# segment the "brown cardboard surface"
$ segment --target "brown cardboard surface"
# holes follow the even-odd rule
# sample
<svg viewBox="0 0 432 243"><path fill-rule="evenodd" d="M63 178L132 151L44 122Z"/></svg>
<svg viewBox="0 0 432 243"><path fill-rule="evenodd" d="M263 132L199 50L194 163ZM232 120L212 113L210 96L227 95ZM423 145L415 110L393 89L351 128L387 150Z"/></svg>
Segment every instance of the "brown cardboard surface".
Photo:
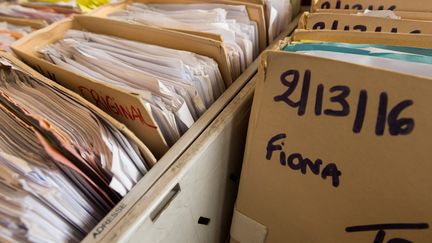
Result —
<svg viewBox="0 0 432 243"><path fill-rule="evenodd" d="M42 20L27 19L21 18L10 17L4 16L0 16L0 22L7 22L11 24L22 26L29 26L33 28L34 29L40 29L48 25L46 21Z"/></svg>
<svg viewBox="0 0 432 243"><path fill-rule="evenodd" d="M432 20L432 12L422 12L402 11L393 11L395 15L401 17L401 19L424 20ZM318 9L313 13L327 13L346 14L350 14L363 13L364 11L365 10L361 10L347 9L349 10L341 9Z"/></svg>
<svg viewBox="0 0 432 243"><path fill-rule="evenodd" d="M223 0L210 0L206 1L200 0L129 0L122 3L116 4L106 5L92 12L91 15L99 17L105 17L109 14L113 12L118 10L123 9L129 4L133 2L146 3L164 3L169 4L186 3L217 3L224 4L241 5L245 5L251 20L256 22L258 27L259 35L259 42L260 50L262 51L266 48L267 44L267 30L265 18L264 5L250 1ZM216 39L221 39L220 35L212 34L207 34L199 32L185 31L181 31L184 32L189 33L201 36L208 37Z"/></svg>
<svg viewBox="0 0 432 243"><path fill-rule="evenodd" d="M213 58L219 65L224 81L231 81L226 56L220 42L183 33L155 28L88 16L77 16L72 20L65 20L33 33L13 44L12 48L17 55L30 65L45 75L68 88L81 95L104 110L131 129L150 149L159 159L169 148L152 118L151 117L149 107L145 107L137 94L128 93L116 87L108 85L96 80L81 76L50 63L41 58L37 51L45 45L62 39L66 29L80 29L96 33L110 35L132 40L193 52ZM147 33L144 36L138 33Z"/></svg>
<svg viewBox="0 0 432 243"><path fill-rule="evenodd" d="M72 97L105 119L118 129L127 137L137 145L146 161L152 166L157 163L156 159L152 153L142 141L123 124L119 122L110 116L99 108L77 94L67 89L60 85L45 77L28 66L16 58L9 54L5 53L0 53L0 57L3 57L9 60L18 67L24 71L28 73L34 77Z"/></svg>
<svg viewBox="0 0 432 243"><path fill-rule="evenodd" d="M245 155L236 210L269 229L265 243L304 242L373 242L379 229L360 232L347 232L355 229L346 227L382 224L385 233L384 242L397 238L403 238L415 242L429 242L432 237L432 213L430 209L432 182L429 171L432 167L430 160L430 138L432 134L431 105L432 80L378 69L300 54L275 51L268 51L265 56L259 71L260 80L256 89L249 128ZM350 109L349 115L340 117L323 114L316 116L317 86L323 84L323 97L322 109L340 110L342 105L337 102L341 96L338 86L344 86L350 89L346 101ZM410 134L395 136L390 134L390 124L396 125L393 119L388 117L389 113L395 115L394 106L404 101L414 102L395 117L399 119L414 119L415 125ZM364 123L359 133L352 132L354 121L358 114L359 92L366 92L368 97L365 112ZM385 93L388 98L388 108L385 116L387 120L383 135L376 135L377 122L380 99ZM285 103L275 101L275 97L287 93L293 102L298 102L302 93L309 96L300 103L306 104L305 114ZM307 166L298 166L304 163L322 163L314 172ZM337 180L332 178L331 168L342 173ZM293 87L298 70L298 86L289 92L288 86ZM388 227L406 227L408 226L420 229L384 229ZM303 82L310 77L309 93ZM285 138L270 140L280 134L286 134ZM302 174L301 167L306 168ZM417 225L404 225L400 224L421 224Z"/></svg>
<svg viewBox="0 0 432 243"><path fill-rule="evenodd" d="M303 40L316 41L343 42L357 44L380 44L402 46L406 46L424 48L432 48L432 35L428 35L418 34L419 35L396 33L385 33L363 32L349 32L341 31L319 30L296 30L292 36L293 41L299 41Z"/></svg>
<svg viewBox="0 0 432 243"><path fill-rule="evenodd" d="M432 34L432 22L423 20L394 19L375 17L354 15L352 14L330 13L310 13L306 12L303 15L299 24L299 28L313 30L318 29L337 30L371 32L380 32L401 33Z"/></svg>
<svg viewBox="0 0 432 243"><path fill-rule="evenodd" d="M394 10L409 11L428 12L432 12L432 2L428 0L418 0L414 1L398 0L312 0L311 7L311 12L313 12L317 9L353 9L364 10L369 8L371 10Z"/></svg>

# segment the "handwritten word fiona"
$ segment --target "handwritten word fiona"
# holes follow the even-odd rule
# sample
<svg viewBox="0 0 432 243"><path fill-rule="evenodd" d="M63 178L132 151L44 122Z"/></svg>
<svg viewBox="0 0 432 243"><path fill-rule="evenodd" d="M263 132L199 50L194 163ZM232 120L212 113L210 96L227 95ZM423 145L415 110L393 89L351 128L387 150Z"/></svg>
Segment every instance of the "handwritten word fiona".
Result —
<svg viewBox="0 0 432 243"><path fill-rule="evenodd" d="M287 152L283 151L283 147L285 144L284 140L287 138L287 135L283 133L276 135L269 139L266 149L266 159L270 161L272 158L275 151L280 151L279 156L279 161L282 166L286 166L295 171L299 171L305 176L309 170L313 175L321 175L321 178L325 180L328 176L332 178L332 183L333 187L338 187L340 183L340 177L342 174L342 172L338 170L336 163L330 163L323 167L323 162L321 159L317 159L313 162L310 158L304 158L302 154L298 153L293 153L287 156Z"/></svg>

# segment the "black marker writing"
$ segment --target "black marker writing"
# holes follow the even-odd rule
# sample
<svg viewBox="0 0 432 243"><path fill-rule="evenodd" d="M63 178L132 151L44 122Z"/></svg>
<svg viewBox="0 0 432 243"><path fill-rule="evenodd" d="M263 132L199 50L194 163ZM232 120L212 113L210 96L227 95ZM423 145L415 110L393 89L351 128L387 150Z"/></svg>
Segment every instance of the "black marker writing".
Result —
<svg viewBox="0 0 432 243"><path fill-rule="evenodd" d="M365 113L367 104L367 91L361 89L358 102L358 104L356 116L353 127L353 131L354 133L358 133L361 131L364 121L365 117Z"/></svg>
<svg viewBox="0 0 432 243"><path fill-rule="evenodd" d="M299 101L294 101L289 98L296 89L299 82L299 72L296 70L289 70L281 75L281 82L288 88L286 92L281 95L274 97L274 101L283 101L288 105L294 108L298 108L298 115L301 116L305 114L306 110L307 103L309 91L310 77L310 71L306 70L304 74L303 84L301 94Z"/></svg>
<svg viewBox="0 0 432 243"><path fill-rule="evenodd" d="M280 82L287 89L281 94L274 97L274 102L282 102L291 108L297 109L297 116L303 116L306 114L310 90L315 96L314 113L317 117L323 115L335 117L349 117L353 109L355 113L352 130L355 133L361 133L366 117L366 112L370 104L367 90L359 90L357 102L353 104L350 96L355 95L347 85L334 85L327 89L323 84L318 84L315 91L312 81L312 74L311 70L305 70L302 76L298 70L288 70L281 75ZM408 135L412 133L415 126L415 122L413 118L400 118L402 113L414 105L413 100L404 100L394 105L390 104L387 92L381 92L379 97L378 108L375 120L375 134L382 137L388 127L388 132L391 136ZM301 87L300 98L295 98L295 91Z"/></svg>
<svg viewBox="0 0 432 243"><path fill-rule="evenodd" d="M104 231L108 225L112 223L115 218L126 208L126 204L122 203L120 203L113 209L110 215L106 217L106 219L99 225L97 227L93 233L93 237L94 239Z"/></svg>
<svg viewBox="0 0 432 243"><path fill-rule="evenodd" d="M378 231L373 242L374 243L384 243L384 239L386 234L384 230L421 230L428 229L429 225L426 223L397 223L395 224L378 224L368 225L354 226L348 227L344 230L348 233L352 233L370 231ZM400 238L393 238L385 242L390 243L413 243L406 239Z"/></svg>
<svg viewBox="0 0 432 243"><path fill-rule="evenodd" d="M362 10L366 9L373 10L392 10L392 11L396 10L397 6L395 5L391 5L387 7L383 5L364 5L364 6L361 4L342 4L344 3L340 0L338 0L332 5L333 4L329 1L326 1L321 4L321 9L349 9Z"/></svg>
<svg viewBox="0 0 432 243"><path fill-rule="evenodd" d="M317 159L313 162L310 158L304 158L302 154L298 153L293 153L288 156L283 150L284 144L285 146L284 140L288 137L283 133L274 136L268 141L266 149L266 159L271 160L275 151L280 151L279 157L279 161L282 166L288 166L291 170L300 171L305 176L310 169L312 174L317 175L321 174L321 178L325 180L327 177L331 177L333 187L338 187L340 183L340 176L343 174L338 169L336 163L329 163L321 170L323 163L322 159Z"/></svg>
<svg viewBox="0 0 432 243"><path fill-rule="evenodd" d="M389 28L383 30L383 26L369 26L362 24L346 25L340 28L339 27L339 20L334 20L328 25L323 21L319 21L313 24L312 27L313 30L320 30L324 29L339 30L343 29L345 31L349 31L351 30L363 32L370 31L378 32L397 33L400 31L397 27L393 27ZM407 31L407 33L414 34L421 34L422 32L421 30L417 29L412 29L414 30Z"/></svg>

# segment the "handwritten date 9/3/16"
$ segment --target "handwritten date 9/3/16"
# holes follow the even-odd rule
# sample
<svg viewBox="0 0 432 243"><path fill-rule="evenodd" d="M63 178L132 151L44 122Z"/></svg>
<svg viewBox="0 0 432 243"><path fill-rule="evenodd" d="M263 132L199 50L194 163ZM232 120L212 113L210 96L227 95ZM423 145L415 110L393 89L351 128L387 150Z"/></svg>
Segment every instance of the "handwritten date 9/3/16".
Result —
<svg viewBox="0 0 432 243"><path fill-rule="evenodd" d="M368 94L367 90L360 90L356 104L351 104L348 99L352 93L350 87L345 85L335 85L328 88L322 84L318 84L315 90L311 90L311 80L312 72L306 69L303 74L302 83L300 83L301 75L299 71L292 69L281 74L280 79L281 83L287 88L285 92L274 97L274 101L279 102L283 102L292 108L297 109L298 116L304 116L308 107L311 94L316 96L313 113L318 116L348 117L353 112L355 112L355 118L353 122L352 131L359 134L362 130L365 119L368 106ZM390 136L409 135L414 130L415 122L413 118L400 118L403 111L412 107L414 102L411 100L404 100L390 106L387 92L381 92L379 96L378 108L376 112L375 125L375 134L378 136L383 136L387 126ZM296 100L291 96L298 88L301 89L300 97ZM324 100L328 99L334 108L324 107Z"/></svg>

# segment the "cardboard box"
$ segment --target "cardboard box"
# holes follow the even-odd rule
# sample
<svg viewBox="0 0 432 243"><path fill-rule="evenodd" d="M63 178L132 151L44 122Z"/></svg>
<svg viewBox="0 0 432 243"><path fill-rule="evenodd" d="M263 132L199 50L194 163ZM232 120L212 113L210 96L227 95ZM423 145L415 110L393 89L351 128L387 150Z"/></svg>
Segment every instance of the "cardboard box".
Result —
<svg viewBox="0 0 432 243"><path fill-rule="evenodd" d="M175 165L168 169L155 184L140 198L138 203L131 208L115 226L111 225L104 236L98 236L96 241L91 233L82 241L86 243L93 242L130 242L151 243L158 242L193 243L216 243L225 242L229 234L230 222L238 185L236 180L239 176L243 154L248 122L254 89L256 82L250 81L241 91L175 163Z"/></svg>
<svg viewBox="0 0 432 243"><path fill-rule="evenodd" d="M38 51L49 43L53 43L63 38L64 33L69 29L76 29L119 37L126 39L182 50L189 51L212 58L216 61L227 86L231 84L231 77L226 58L226 54L221 42L205 38L178 32L122 22L88 16L75 16L74 19L65 20L28 35L12 45L13 51L28 64L46 76L79 94L102 109L127 126L148 146L158 159L168 150L168 146L155 122L151 119L149 107L144 106L139 95L127 92L121 89L96 80L79 75L53 64L43 59ZM139 33L146 33L145 35Z"/></svg>
<svg viewBox="0 0 432 243"><path fill-rule="evenodd" d="M313 12L317 9L350 9L363 10L367 9L374 10L395 10L399 11L430 12L432 11L432 2L428 0L418 0L414 1L398 0L312 0L311 7L311 12Z"/></svg>
<svg viewBox="0 0 432 243"><path fill-rule="evenodd" d="M4 16L0 16L0 22L5 22L18 26L28 26L32 28L32 30L35 30L40 29L48 25L46 21L42 20L38 20L30 19L19 18ZM4 51L12 53L12 51L7 48L6 49L0 48L0 51Z"/></svg>
<svg viewBox="0 0 432 243"><path fill-rule="evenodd" d="M406 33L419 34L432 34L432 22L423 20L393 19L367 16L363 16L352 14L328 13L311 13L305 12L299 23L299 28L302 29L314 30L318 29L337 30L351 31L372 32Z"/></svg>
<svg viewBox="0 0 432 243"><path fill-rule="evenodd" d="M406 46L422 48L432 48L432 35L427 35L419 34L415 35L411 34L404 34L400 33L396 34L392 33L358 32L332 31L330 30L296 30L293 35L292 38L293 41L299 41L304 40L315 41L338 42L343 42L355 44L381 44L385 45Z"/></svg>
<svg viewBox="0 0 432 243"><path fill-rule="evenodd" d="M429 242L432 237L431 223L432 219L431 202L432 177L428 174L432 166L430 162L430 138L432 134L431 105L432 79L307 55L274 50L265 53L258 73L259 77L252 108L240 185L231 231L232 242L250 243L321 242Z"/></svg>
<svg viewBox="0 0 432 243"><path fill-rule="evenodd" d="M110 123L125 135L129 139L135 143L138 147L143 157L148 162L150 166L154 166L156 163L156 159L154 156L144 143L132 132L123 124L119 122L100 109L77 94L52 81L48 79L25 64L16 58L9 54L0 52L0 57L8 59L12 63L21 69L37 79L54 88L64 93L78 101L81 104L85 106L99 115Z"/></svg>
<svg viewBox="0 0 432 243"><path fill-rule="evenodd" d="M143 3L159 3L157 4L165 3L169 4L188 3L215 3L237 5L245 5L249 15L249 18L257 23L259 35L259 43L260 51L263 51L267 46L267 28L265 19L264 6L256 3L252 3L249 1L222 0L213 0L209 1L195 0L130 0L120 3L116 4L106 5L90 13L90 15L100 17L105 17L109 14L122 9L125 9L127 5L134 2ZM211 36L217 36L211 38L222 39L219 35L215 34L211 34L199 32L176 30L206 37Z"/></svg>
<svg viewBox="0 0 432 243"><path fill-rule="evenodd" d="M135 242L152 243L156 242L197 243L215 243L224 242L229 236L229 230L234 203L237 193L238 181L244 148L246 130L255 84L255 76L259 60L255 60L210 108L164 156L134 188L123 199L87 236L82 242ZM290 34L297 25L299 16L288 27L283 36ZM202 215L201 224L197 223Z"/></svg>

